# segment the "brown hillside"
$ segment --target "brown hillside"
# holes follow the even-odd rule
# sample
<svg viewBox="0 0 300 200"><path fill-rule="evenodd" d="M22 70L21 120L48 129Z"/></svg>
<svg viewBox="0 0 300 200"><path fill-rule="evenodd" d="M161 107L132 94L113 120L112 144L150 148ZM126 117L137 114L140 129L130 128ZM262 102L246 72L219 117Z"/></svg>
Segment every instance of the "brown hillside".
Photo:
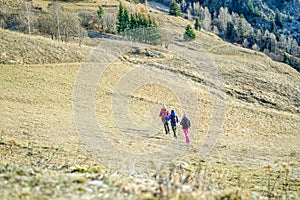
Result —
<svg viewBox="0 0 300 200"><path fill-rule="evenodd" d="M197 32L197 39L193 42L183 42L184 27L191 22L164 14L153 9L151 13L157 18L171 43L168 48L137 43L128 43L111 39L90 40L100 45L94 48L79 45L75 43L63 43L37 36L27 35L0 29L0 45L1 49L0 66L0 105L1 109L0 124L0 199L181 199L299 199L300 155L300 113L299 109L300 95L300 74L290 66L273 61L264 54L242 48L222 41L215 35L201 31ZM175 109L180 119L185 111L192 122L190 132L191 144L186 144L181 128L178 133L178 139L174 139L173 134L165 135L158 113L162 104L167 104L168 109Z"/></svg>
<svg viewBox="0 0 300 200"><path fill-rule="evenodd" d="M58 63L64 63L79 62L83 60L87 54L90 48L83 46L80 47L77 43L68 43L58 42L39 36L32 36L28 35L0 29L1 40L0 46L1 50L0 61L1 64L35 64Z"/></svg>

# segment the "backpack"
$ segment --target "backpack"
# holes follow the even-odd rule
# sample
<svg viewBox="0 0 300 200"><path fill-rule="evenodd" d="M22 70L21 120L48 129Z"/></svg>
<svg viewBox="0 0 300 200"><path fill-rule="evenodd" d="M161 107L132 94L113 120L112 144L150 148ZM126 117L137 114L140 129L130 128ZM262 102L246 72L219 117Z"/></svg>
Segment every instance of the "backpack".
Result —
<svg viewBox="0 0 300 200"><path fill-rule="evenodd" d="M184 117L181 121L180 123L182 126L182 128L190 128L191 124L190 125L190 120L188 118Z"/></svg>
<svg viewBox="0 0 300 200"><path fill-rule="evenodd" d="M187 128L185 127L189 127L187 118L183 118L181 122L182 127Z"/></svg>
<svg viewBox="0 0 300 200"><path fill-rule="evenodd" d="M166 119L166 118L168 115L168 111L166 109L162 109L161 111L161 115L160 115L162 119Z"/></svg>
<svg viewBox="0 0 300 200"><path fill-rule="evenodd" d="M171 117L171 120L172 124L176 124L176 119L175 115Z"/></svg>

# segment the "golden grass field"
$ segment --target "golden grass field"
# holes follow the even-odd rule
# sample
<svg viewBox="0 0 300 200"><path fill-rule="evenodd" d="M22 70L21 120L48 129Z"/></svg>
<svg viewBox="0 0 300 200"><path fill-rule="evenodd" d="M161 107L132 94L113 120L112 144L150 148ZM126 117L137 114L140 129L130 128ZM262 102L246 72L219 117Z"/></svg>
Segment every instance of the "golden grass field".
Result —
<svg viewBox="0 0 300 200"><path fill-rule="evenodd" d="M110 140L111 146L129 153L139 153L146 156L157 149L174 143L174 138L164 134L163 130L153 133L149 133L145 139L131 134L129 126L127 132L119 130L118 122L124 118L116 118L113 114L114 95L118 95L116 87L125 75L136 69L148 70L149 66L153 66L149 72L160 77L164 73L167 80L172 76L174 83L184 80L194 90L199 108L199 117L191 120L200 126L191 128L192 142L186 149L183 156L174 158L172 163L168 163L160 169L146 171L131 175L120 173L117 169L109 167L102 156L91 150L77 130L74 120L74 89L78 74L87 62L86 57L91 54L93 47L83 45L79 47L78 43L62 43L38 36L32 36L0 29L1 40L0 75L0 103L1 111L0 122L1 126L0 139L0 199L227 199L299 199L300 177L300 112L299 108L300 92L300 75L296 70L285 64L274 62L264 54L239 47L222 41L215 35L202 31L197 33L197 39L192 45L180 41L185 25L191 22L169 16L154 10L150 12L159 20L162 27L172 32L180 44L187 46L198 56L199 69L189 63L189 58L178 55L174 49L157 46L139 46L141 53L128 52L111 63L99 80L95 94L95 116ZM133 122L142 126L147 124L150 117L155 125L162 126L158 114L161 104L166 103L169 108L175 108L181 118L183 104L169 88L159 84L145 84L134 91L128 99L129 115ZM213 99L220 91L226 94L225 104L226 110L222 132L216 143L204 160L199 160L199 150L203 144L214 117L219 112L213 114ZM211 93L215 77L205 76L215 70L219 73L218 81L222 82L224 88L216 88L217 94ZM97 7L100 0L86 3L63 3L71 8L80 7L84 4L92 9ZM144 56L148 50L161 54L163 56ZM115 162L121 162L125 158L121 155L113 155ZM47 5L48 1L33 0L36 5ZM185 145L182 132L179 138L180 147ZM132 80L144 79L137 73ZM153 107L158 109L154 116L150 111ZM107 148L105 152L116 152ZM117 0L107 3L118 4ZM105 41L109 39L101 39L94 42ZM124 105L116 105L119 110Z"/></svg>

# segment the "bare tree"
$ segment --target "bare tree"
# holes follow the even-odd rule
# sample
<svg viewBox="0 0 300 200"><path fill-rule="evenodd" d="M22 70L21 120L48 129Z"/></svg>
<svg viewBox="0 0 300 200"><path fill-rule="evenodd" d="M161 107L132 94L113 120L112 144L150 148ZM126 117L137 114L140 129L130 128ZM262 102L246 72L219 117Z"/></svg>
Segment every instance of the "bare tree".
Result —
<svg viewBox="0 0 300 200"><path fill-rule="evenodd" d="M259 49L258 45L255 43L252 47L252 49L258 51Z"/></svg>
<svg viewBox="0 0 300 200"><path fill-rule="evenodd" d="M55 22L51 15L49 14L43 14L45 15L41 15L38 19L38 28L41 33L49 35L53 41L56 37L57 33L56 34L57 30L55 27Z"/></svg>
<svg viewBox="0 0 300 200"><path fill-rule="evenodd" d="M57 32L57 39L60 40L61 40L61 29L60 31L61 23L61 16L63 12L63 8L58 4L60 3L55 2L51 5L50 10L51 16L54 20L56 24Z"/></svg>
<svg viewBox="0 0 300 200"><path fill-rule="evenodd" d="M31 34L31 22L32 18L31 14L32 16L31 11L31 4L28 2L26 1L24 2L25 6L25 10L26 14L25 16L27 23L28 30L28 34Z"/></svg>
<svg viewBox="0 0 300 200"><path fill-rule="evenodd" d="M210 31L211 29L211 21L212 23L211 19L211 15L207 7L205 7L204 10L202 22L202 26L205 30Z"/></svg>
<svg viewBox="0 0 300 200"><path fill-rule="evenodd" d="M231 21L231 16L229 12L227 7L223 8L222 6L219 11L219 13L217 21L218 22L217 24L219 29L222 34L224 34L227 28L227 23Z"/></svg>
<svg viewBox="0 0 300 200"><path fill-rule="evenodd" d="M218 30L217 26L213 26L212 28L212 32L217 35L219 34L219 30Z"/></svg>
<svg viewBox="0 0 300 200"><path fill-rule="evenodd" d="M181 11L182 13L186 11L187 6L187 2L186 4L185 0L182 0L180 4Z"/></svg>
<svg viewBox="0 0 300 200"><path fill-rule="evenodd" d="M0 10L0 27L5 29L6 27L7 29L7 21L10 15L9 9L5 6L2 6Z"/></svg>
<svg viewBox="0 0 300 200"><path fill-rule="evenodd" d="M56 39L60 41L66 41L71 37L79 37L82 32L80 25L80 23L79 18L75 16L71 13L66 10L65 10L57 4L54 4L50 9L50 13L45 14L41 16L38 20L39 28L40 32L46 34L50 35L52 39Z"/></svg>
<svg viewBox="0 0 300 200"><path fill-rule="evenodd" d="M105 13L101 19L100 18L99 24L100 22L100 27L102 27L102 31L106 33L115 33L117 32L116 23L117 22L116 15L113 13Z"/></svg>
<svg viewBox="0 0 300 200"><path fill-rule="evenodd" d="M201 13L201 10L204 8L201 7L199 2L195 2L195 4L194 2L192 7L191 4L189 6L191 10L192 8L192 14L195 16L199 16L201 20L201 15L200 17Z"/></svg>
<svg viewBox="0 0 300 200"><path fill-rule="evenodd" d="M300 55L300 50L299 52L300 49L296 39L293 38L291 41L290 46L291 44L291 55L298 57L300 56L299 53Z"/></svg>
<svg viewBox="0 0 300 200"><path fill-rule="evenodd" d="M18 18L19 28L20 30L29 33L27 34L32 34L33 30L33 26L35 22L35 16L33 12L32 3L33 2L24 1L23 2L22 6L18 12Z"/></svg>
<svg viewBox="0 0 300 200"><path fill-rule="evenodd" d="M79 19L73 14L69 12L63 12L61 16L60 28L59 28L61 31L61 40L64 41L69 41L67 40L71 37L76 37L80 36L81 30Z"/></svg>

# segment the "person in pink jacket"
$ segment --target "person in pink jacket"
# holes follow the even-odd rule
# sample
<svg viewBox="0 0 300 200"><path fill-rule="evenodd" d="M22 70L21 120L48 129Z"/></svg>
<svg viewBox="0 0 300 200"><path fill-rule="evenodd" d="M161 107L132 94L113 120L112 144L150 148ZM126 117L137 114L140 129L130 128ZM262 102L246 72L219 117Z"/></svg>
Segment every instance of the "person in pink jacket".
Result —
<svg viewBox="0 0 300 200"><path fill-rule="evenodd" d="M170 131L168 122L167 118L169 114L168 110L166 109L166 105L162 105L162 107L160 111L159 117L160 117L163 123L166 135L167 133L168 135Z"/></svg>
<svg viewBox="0 0 300 200"><path fill-rule="evenodd" d="M188 130L190 127L191 126L190 121L187 117L188 116L184 113L183 117L180 123L180 125L181 125L186 138L186 143L189 143L190 141L188 134Z"/></svg>

